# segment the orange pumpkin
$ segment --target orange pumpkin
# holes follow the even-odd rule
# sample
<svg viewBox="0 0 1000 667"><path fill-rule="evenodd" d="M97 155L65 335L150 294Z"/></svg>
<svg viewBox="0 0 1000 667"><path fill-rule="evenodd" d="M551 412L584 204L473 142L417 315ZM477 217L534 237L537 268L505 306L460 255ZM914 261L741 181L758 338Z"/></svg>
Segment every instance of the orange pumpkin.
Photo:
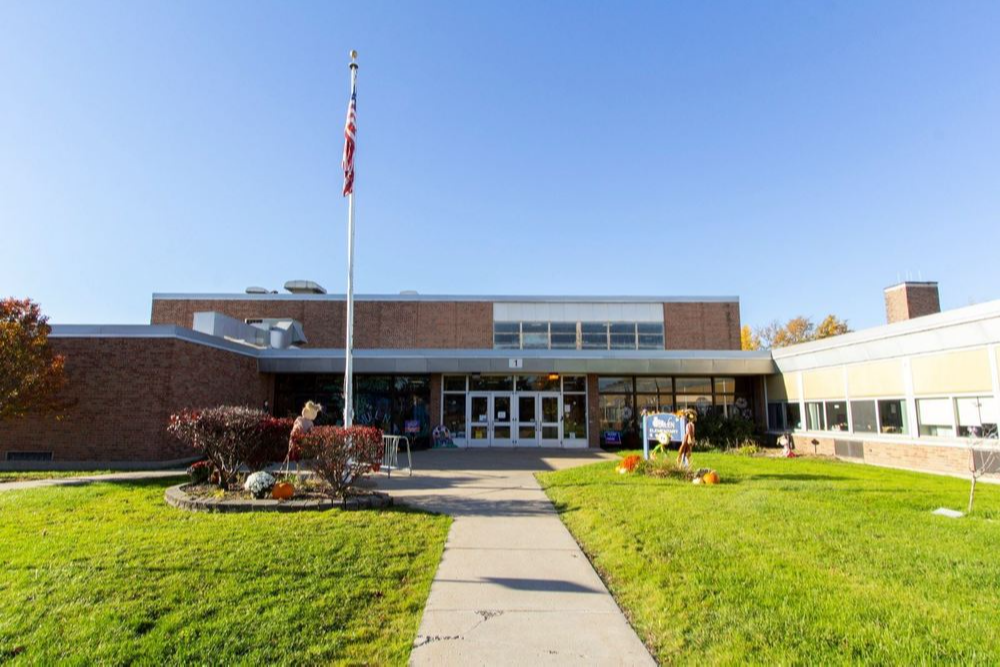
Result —
<svg viewBox="0 0 1000 667"><path fill-rule="evenodd" d="M288 482L279 482L273 487L272 494L272 498L278 500L288 500L294 497L294 486Z"/></svg>
<svg viewBox="0 0 1000 667"><path fill-rule="evenodd" d="M719 484L721 480L717 472L713 470L707 473L703 477L703 482L706 484Z"/></svg>

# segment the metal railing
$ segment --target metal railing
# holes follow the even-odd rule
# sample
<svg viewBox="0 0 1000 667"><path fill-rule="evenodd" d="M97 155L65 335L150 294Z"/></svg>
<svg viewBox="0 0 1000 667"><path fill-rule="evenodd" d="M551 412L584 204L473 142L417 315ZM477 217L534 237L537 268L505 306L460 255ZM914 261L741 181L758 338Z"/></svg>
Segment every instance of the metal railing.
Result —
<svg viewBox="0 0 1000 667"><path fill-rule="evenodd" d="M381 469L385 471L388 477L391 477L391 471L399 469L398 461L399 447L401 443L405 443L407 458L407 468L410 476L412 476L412 457L409 439L405 436L383 435L383 457Z"/></svg>

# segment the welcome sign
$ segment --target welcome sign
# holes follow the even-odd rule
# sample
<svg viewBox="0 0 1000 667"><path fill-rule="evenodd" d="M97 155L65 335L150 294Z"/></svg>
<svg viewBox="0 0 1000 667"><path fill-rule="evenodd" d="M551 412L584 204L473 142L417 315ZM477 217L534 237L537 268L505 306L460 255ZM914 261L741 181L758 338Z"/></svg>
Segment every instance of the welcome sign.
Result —
<svg viewBox="0 0 1000 667"><path fill-rule="evenodd" d="M649 459L649 440L655 440L659 443L664 444L671 442L682 442L687 421L682 417L669 413L646 414L642 420L643 430L643 444L644 458Z"/></svg>

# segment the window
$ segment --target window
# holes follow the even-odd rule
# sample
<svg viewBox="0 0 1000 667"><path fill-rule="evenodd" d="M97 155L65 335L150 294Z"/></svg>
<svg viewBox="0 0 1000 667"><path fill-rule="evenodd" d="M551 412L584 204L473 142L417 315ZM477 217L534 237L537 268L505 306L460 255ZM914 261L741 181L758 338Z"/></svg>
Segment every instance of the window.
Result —
<svg viewBox="0 0 1000 667"><path fill-rule="evenodd" d="M638 349L644 350L653 349L664 349L664 328L663 323L637 323L638 343Z"/></svg>
<svg viewBox="0 0 1000 667"><path fill-rule="evenodd" d="M770 431L782 431L786 430L785 415L785 403L768 403L768 426Z"/></svg>
<svg viewBox="0 0 1000 667"><path fill-rule="evenodd" d="M954 420L952 400L944 398L938 399L917 399L916 403L920 435L933 436L954 436Z"/></svg>
<svg viewBox="0 0 1000 667"><path fill-rule="evenodd" d="M878 430L876 424L876 413L875 402L871 400L860 400L858 401L851 401L851 415L853 431L857 433L876 433Z"/></svg>
<svg viewBox="0 0 1000 667"><path fill-rule="evenodd" d="M956 399L956 403L958 419L958 435L964 437L989 438L997 438L997 430L998 416L996 403L992 397L962 397Z"/></svg>
<svg viewBox="0 0 1000 667"><path fill-rule="evenodd" d="M849 431L848 418L846 401L831 401L826 403L826 430L835 431Z"/></svg>
<svg viewBox="0 0 1000 667"><path fill-rule="evenodd" d="M583 349L608 349L608 323L603 323L585 322L581 324L581 341Z"/></svg>
<svg viewBox="0 0 1000 667"><path fill-rule="evenodd" d="M520 338L520 323L516 322L494 322L494 349L520 349L521 345Z"/></svg>
<svg viewBox="0 0 1000 667"><path fill-rule="evenodd" d="M517 391L533 392L534 391L553 391L558 392L560 389L560 384L559 377L552 378L548 375L522 375L516 377L516 387Z"/></svg>
<svg viewBox="0 0 1000 667"><path fill-rule="evenodd" d="M586 392L586 376L564 376L562 379L564 392Z"/></svg>
<svg viewBox="0 0 1000 667"><path fill-rule="evenodd" d="M716 377L714 380L714 388L716 393L735 393L736 387L736 379L733 377Z"/></svg>
<svg viewBox="0 0 1000 667"><path fill-rule="evenodd" d="M610 349L627 349L636 350L636 323L610 323Z"/></svg>
<svg viewBox="0 0 1000 667"><path fill-rule="evenodd" d="M904 434L909 432L906 408L903 400L895 399L878 401L879 428L879 432L883 434Z"/></svg>
<svg viewBox="0 0 1000 667"><path fill-rule="evenodd" d="M549 325L547 322L523 322L521 325L522 349L549 349L549 344L548 329Z"/></svg>
<svg viewBox="0 0 1000 667"><path fill-rule="evenodd" d="M801 412L799 403L789 403L785 405L786 413L786 425L789 430L803 430L803 425Z"/></svg>
<svg viewBox="0 0 1000 667"><path fill-rule="evenodd" d="M712 384L711 379L707 377L701 378L675 378L676 391L679 393L693 393L712 394Z"/></svg>
<svg viewBox="0 0 1000 667"><path fill-rule="evenodd" d="M672 393L672 380L668 377L636 377L636 383L637 391L644 393Z"/></svg>
<svg viewBox="0 0 1000 667"><path fill-rule="evenodd" d="M586 412L586 396L583 394L564 394L563 399L563 426L564 438L573 439L586 439L587 435Z"/></svg>
<svg viewBox="0 0 1000 667"><path fill-rule="evenodd" d="M466 394L450 393L446 393L443 397L443 422L445 427L449 429L454 439L465 439L466 435Z"/></svg>
<svg viewBox="0 0 1000 667"><path fill-rule="evenodd" d="M598 377L598 389L600 393L632 393L634 388L632 377Z"/></svg>
<svg viewBox="0 0 1000 667"><path fill-rule="evenodd" d="M624 432L629 430L633 418L632 403L632 398L630 394L611 395L607 394L600 394L598 402L602 442L607 431L614 431L618 433L620 439Z"/></svg>
<svg viewBox="0 0 1000 667"><path fill-rule="evenodd" d="M470 379L470 389L474 391L509 391L513 390L513 380L511 376L485 376L473 375Z"/></svg>
<svg viewBox="0 0 1000 667"><path fill-rule="evenodd" d="M577 349L577 324L574 322L551 322L551 349Z"/></svg>
<svg viewBox="0 0 1000 667"><path fill-rule="evenodd" d="M823 403L819 402L810 402L805 405L806 409L807 429L811 431L820 431L825 430L825 425L823 407Z"/></svg>
<svg viewBox="0 0 1000 667"><path fill-rule="evenodd" d="M676 397L677 409L681 410L692 409L703 415L708 413L712 407L712 398L711 394L704 395L694 394L678 394Z"/></svg>
<svg viewBox="0 0 1000 667"><path fill-rule="evenodd" d="M447 392L452 391L465 392L467 384L466 376L444 376L443 381L443 390Z"/></svg>

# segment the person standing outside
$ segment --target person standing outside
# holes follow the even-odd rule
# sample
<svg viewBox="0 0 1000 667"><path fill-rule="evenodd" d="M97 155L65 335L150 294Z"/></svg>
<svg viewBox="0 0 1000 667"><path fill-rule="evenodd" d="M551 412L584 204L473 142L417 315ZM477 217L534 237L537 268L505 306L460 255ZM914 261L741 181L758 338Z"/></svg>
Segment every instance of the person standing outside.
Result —
<svg viewBox="0 0 1000 667"><path fill-rule="evenodd" d="M695 411L689 410L685 416L686 420L685 432L678 452L677 465L684 468L690 468L691 456L696 438L695 424L697 417Z"/></svg>

